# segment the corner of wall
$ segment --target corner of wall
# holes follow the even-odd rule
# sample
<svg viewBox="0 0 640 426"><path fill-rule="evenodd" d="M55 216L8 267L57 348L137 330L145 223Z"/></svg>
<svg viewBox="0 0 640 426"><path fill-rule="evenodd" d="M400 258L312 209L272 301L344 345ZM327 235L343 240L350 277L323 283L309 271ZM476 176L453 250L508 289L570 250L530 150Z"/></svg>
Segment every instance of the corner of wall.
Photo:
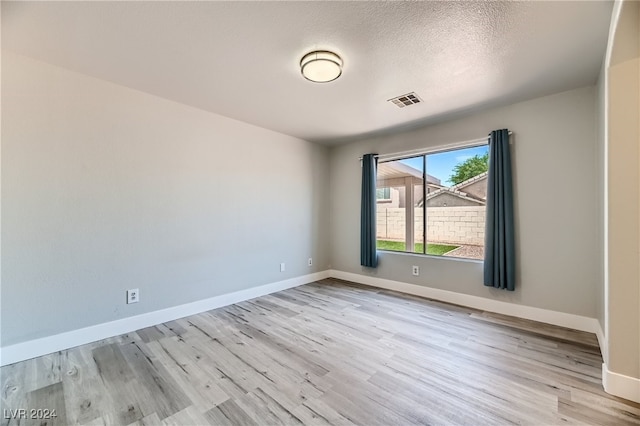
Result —
<svg viewBox="0 0 640 426"><path fill-rule="evenodd" d="M600 319L597 319L597 323L595 332L601 352L604 363L603 365L608 362L608 348L606 340L606 336L604 332L603 324Z"/></svg>
<svg viewBox="0 0 640 426"><path fill-rule="evenodd" d="M632 401L640 403L640 379L623 375L613 372L608 369L607 363L603 363L602 368L602 377L603 387L606 392L612 395Z"/></svg>

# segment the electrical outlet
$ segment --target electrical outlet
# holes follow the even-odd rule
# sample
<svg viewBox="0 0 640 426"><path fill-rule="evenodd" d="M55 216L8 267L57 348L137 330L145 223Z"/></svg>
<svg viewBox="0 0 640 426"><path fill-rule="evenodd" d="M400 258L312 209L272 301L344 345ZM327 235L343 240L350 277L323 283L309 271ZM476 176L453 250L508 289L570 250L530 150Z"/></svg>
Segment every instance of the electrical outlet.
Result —
<svg viewBox="0 0 640 426"><path fill-rule="evenodd" d="M131 290L127 290L127 304L138 303L140 297L139 293L139 289L129 289Z"/></svg>
<svg viewBox="0 0 640 426"><path fill-rule="evenodd" d="M308 261L308 266L312 266L313 265L313 261L312 258L309 258Z"/></svg>
<svg viewBox="0 0 640 426"><path fill-rule="evenodd" d="M414 266L416 265L412 266L412 274L415 276L419 276L419 266Z"/></svg>
<svg viewBox="0 0 640 426"><path fill-rule="evenodd" d="M280 264L280 272L284 272L285 270L285 263L283 262L281 263Z"/></svg>

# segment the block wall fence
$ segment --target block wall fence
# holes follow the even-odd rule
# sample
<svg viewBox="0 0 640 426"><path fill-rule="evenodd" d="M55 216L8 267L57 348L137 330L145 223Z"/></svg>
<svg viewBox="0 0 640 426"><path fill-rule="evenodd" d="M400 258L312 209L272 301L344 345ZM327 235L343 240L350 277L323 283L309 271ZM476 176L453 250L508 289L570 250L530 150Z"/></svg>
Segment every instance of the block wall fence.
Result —
<svg viewBox="0 0 640 426"><path fill-rule="evenodd" d="M483 245L485 234L485 206L472 207L427 207L427 238L428 242L476 245ZM387 208L378 204L377 211L377 239L404 241L406 229L405 222L405 208ZM414 237L416 242L423 242L423 208L415 208L415 216Z"/></svg>

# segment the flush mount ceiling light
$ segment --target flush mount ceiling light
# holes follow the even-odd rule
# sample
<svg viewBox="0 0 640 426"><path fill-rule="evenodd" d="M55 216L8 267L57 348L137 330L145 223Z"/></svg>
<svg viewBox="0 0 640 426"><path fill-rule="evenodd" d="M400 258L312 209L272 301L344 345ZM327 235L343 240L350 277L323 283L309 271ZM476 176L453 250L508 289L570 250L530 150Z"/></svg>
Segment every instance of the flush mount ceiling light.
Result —
<svg viewBox="0 0 640 426"><path fill-rule="evenodd" d="M314 51L304 55L300 62L301 72L304 77L312 82L323 83L332 81L336 79L341 75L343 62L341 58L335 53L328 51Z"/></svg>

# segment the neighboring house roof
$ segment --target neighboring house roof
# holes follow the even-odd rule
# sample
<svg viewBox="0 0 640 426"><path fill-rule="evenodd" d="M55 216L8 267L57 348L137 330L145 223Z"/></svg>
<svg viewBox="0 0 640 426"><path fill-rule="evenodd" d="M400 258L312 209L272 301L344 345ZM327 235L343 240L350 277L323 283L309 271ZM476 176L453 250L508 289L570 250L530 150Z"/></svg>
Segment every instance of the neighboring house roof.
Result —
<svg viewBox="0 0 640 426"><path fill-rule="evenodd" d="M385 181L399 178L412 177L422 180L422 171L397 161L391 161L378 164L377 177L379 181ZM426 175L427 183L437 185L441 185L441 180L428 174Z"/></svg>
<svg viewBox="0 0 640 426"><path fill-rule="evenodd" d="M460 190L470 185L488 177L488 172L484 172L480 174L450 187L444 187L430 193L426 196L426 200L430 200L444 194L448 194L480 205L486 205L486 199L472 195ZM422 201L420 201L418 206L422 206Z"/></svg>
<svg viewBox="0 0 640 426"><path fill-rule="evenodd" d="M479 205L486 205L486 200L473 197L466 193L460 191L452 190L449 188L444 188L436 191L427 195L426 199L430 200L439 196L446 194L452 195L459 198L475 203ZM421 202L419 205L422 206Z"/></svg>
<svg viewBox="0 0 640 426"><path fill-rule="evenodd" d="M486 171L482 173L466 180L450 187L449 188L451 189L458 190L478 181L484 179L488 177L488 171Z"/></svg>

